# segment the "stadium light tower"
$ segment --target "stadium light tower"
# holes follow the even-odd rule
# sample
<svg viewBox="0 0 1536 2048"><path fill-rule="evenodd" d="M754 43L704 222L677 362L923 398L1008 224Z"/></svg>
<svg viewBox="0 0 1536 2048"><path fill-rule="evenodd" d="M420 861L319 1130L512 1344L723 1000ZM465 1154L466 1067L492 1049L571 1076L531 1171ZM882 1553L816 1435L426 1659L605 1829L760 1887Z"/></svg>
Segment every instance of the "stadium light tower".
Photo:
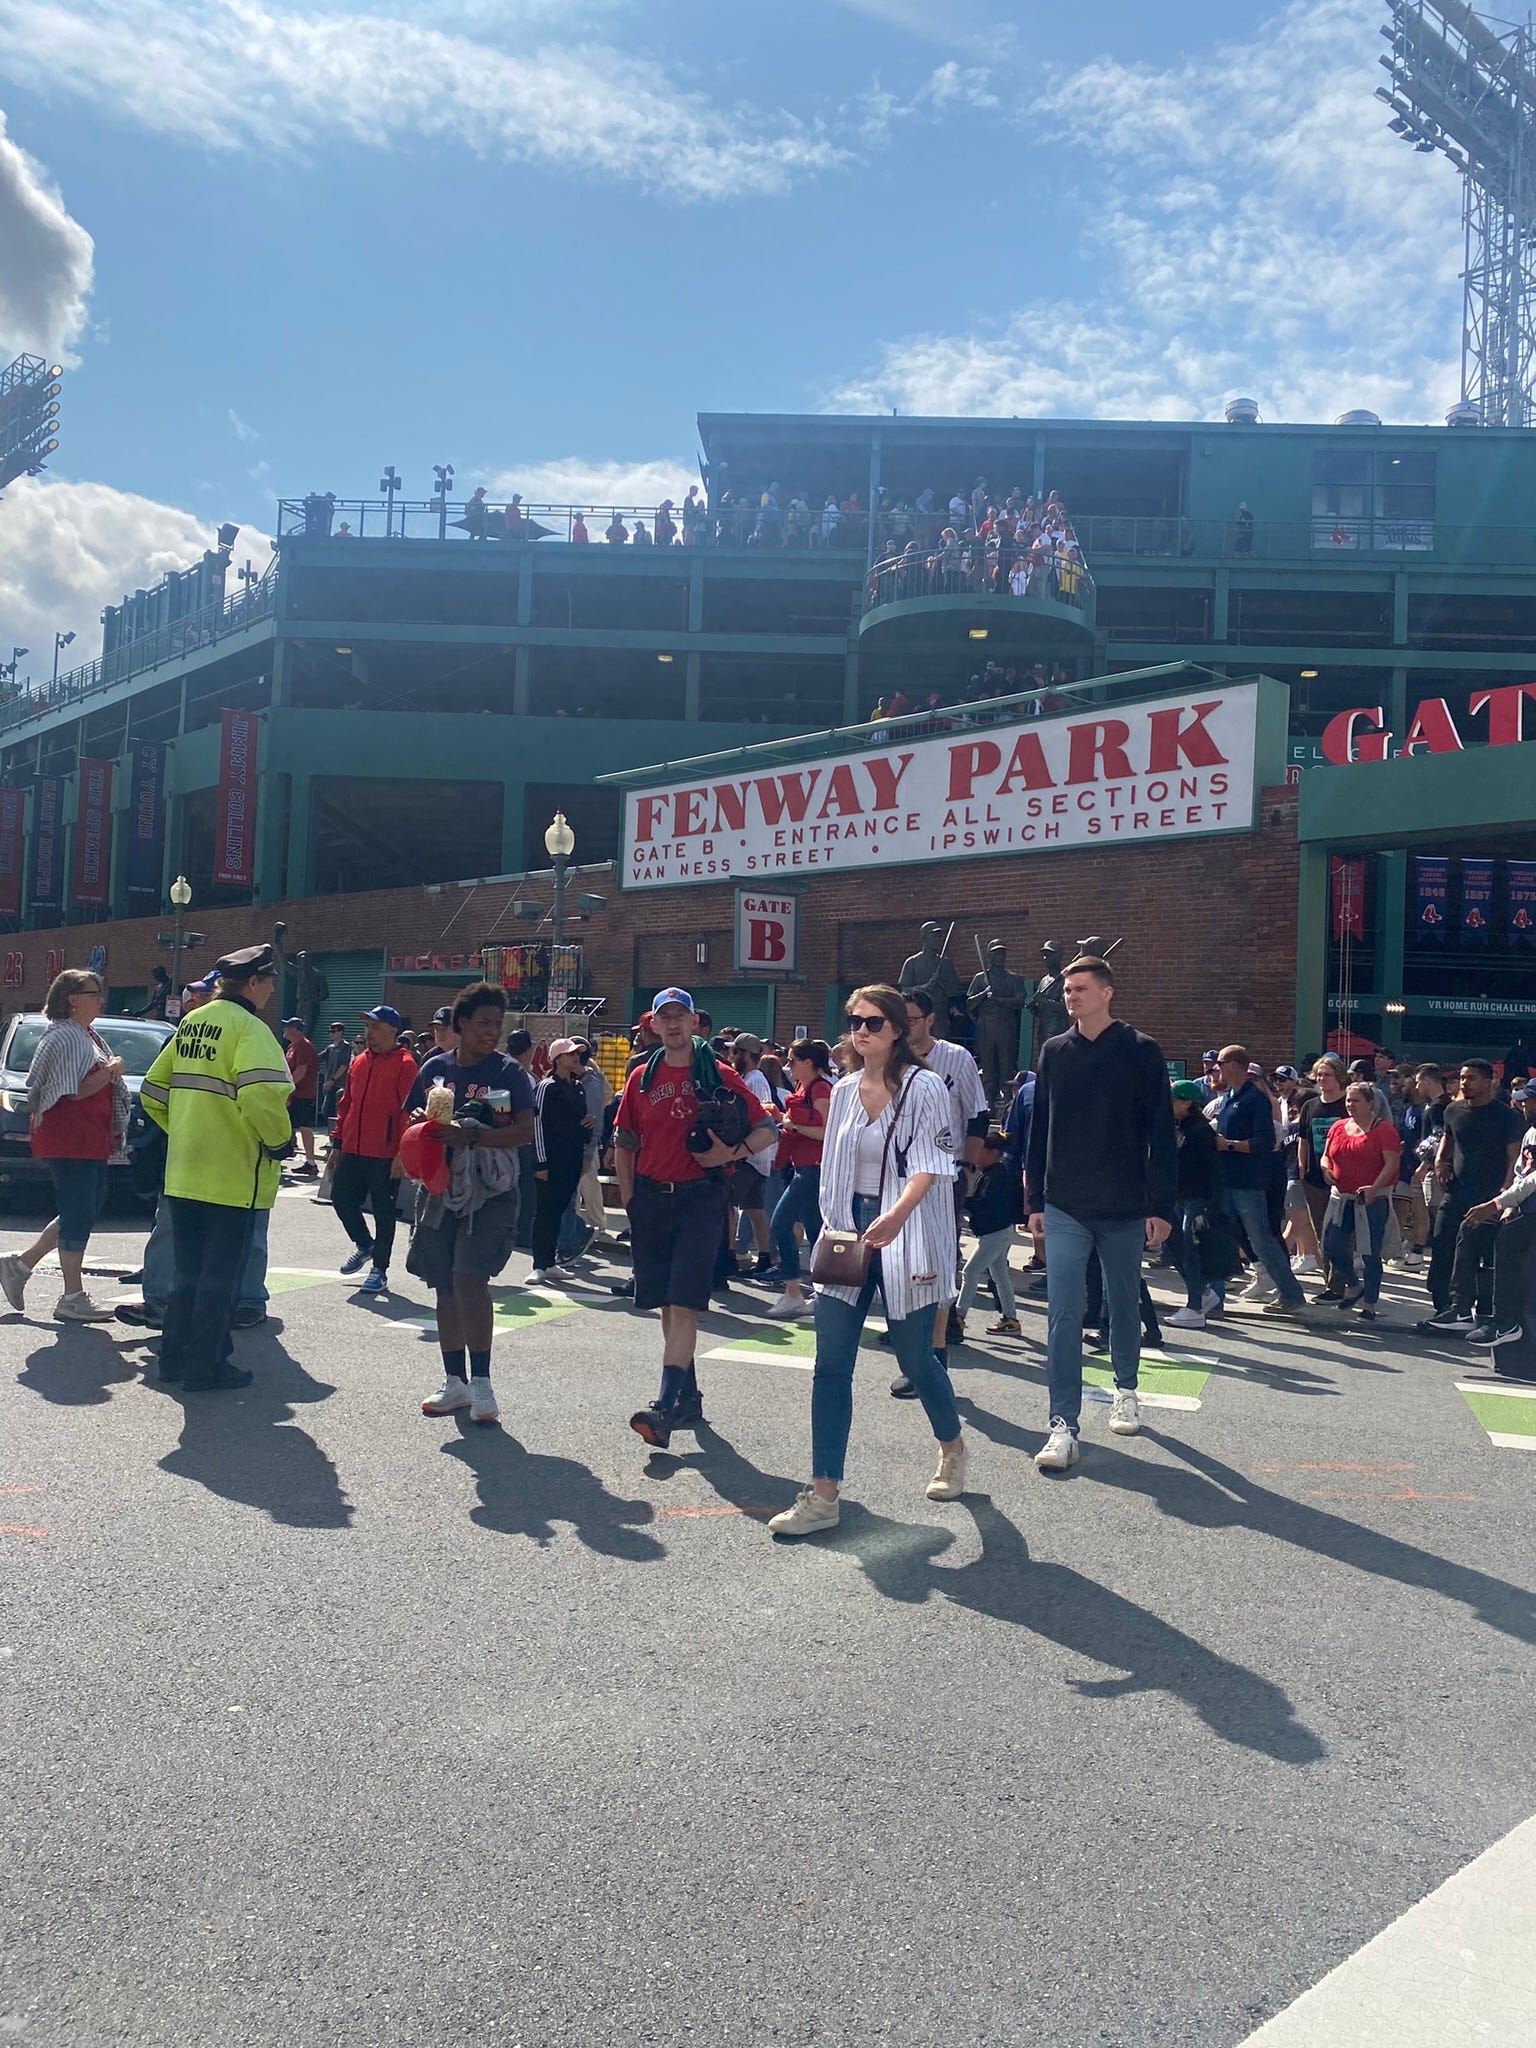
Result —
<svg viewBox="0 0 1536 2048"><path fill-rule="evenodd" d="M43 357L22 354L0 372L0 490L23 475L39 473L57 446L61 368Z"/></svg>
<svg viewBox="0 0 1536 2048"><path fill-rule="evenodd" d="M1390 23L1381 30L1392 51L1380 59L1392 83L1375 94L1392 110L1391 129L1421 153L1440 152L1461 172L1466 243L1461 395L1484 426L1536 425L1536 87L1536 36L1529 16L1523 25L1490 24L1456 0L1389 0Z"/></svg>

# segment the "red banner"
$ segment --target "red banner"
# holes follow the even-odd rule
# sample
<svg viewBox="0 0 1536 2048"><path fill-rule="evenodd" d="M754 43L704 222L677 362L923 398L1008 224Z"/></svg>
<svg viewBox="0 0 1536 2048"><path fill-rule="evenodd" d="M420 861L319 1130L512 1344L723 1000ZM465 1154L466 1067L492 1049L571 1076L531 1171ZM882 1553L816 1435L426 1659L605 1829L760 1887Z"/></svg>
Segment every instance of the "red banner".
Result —
<svg viewBox="0 0 1536 2048"><path fill-rule="evenodd" d="M0 916L20 917L22 896L25 791L17 788L0 788Z"/></svg>
<svg viewBox="0 0 1536 2048"><path fill-rule="evenodd" d="M1360 942L1364 939L1364 899L1365 865L1363 860L1333 857L1330 862L1331 910L1331 937L1336 942L1347 936Z"/></svg>
<svg viewBox="0 0 1536 2048"><path fill-rule="evenodd" d="M250 887L253 882L257 725L256 714L248 710L227 709L223 711L214 852L214 882L219 885Z"/></svg>
<svg viewBox="0 0 1536 2048"><path fill-rule="evenodd" d="M79 905L105 906L109 899L111 807L113 763L109 760L82 757L78 763L78 793L72 869L72 902Z"/></svg>

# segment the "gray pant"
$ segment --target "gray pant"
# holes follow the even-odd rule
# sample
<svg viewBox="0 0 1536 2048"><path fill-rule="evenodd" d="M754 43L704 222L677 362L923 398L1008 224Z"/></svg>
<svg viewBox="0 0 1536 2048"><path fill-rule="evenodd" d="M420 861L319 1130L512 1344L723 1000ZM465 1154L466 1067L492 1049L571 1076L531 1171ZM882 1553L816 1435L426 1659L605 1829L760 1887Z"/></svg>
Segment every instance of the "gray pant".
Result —
<svg viewBox="0 0 1536 2048"><path fill-rule="evenodd" d="M143 1260L143 1300L162 1311L169 1302L174 1286L174 1255L169 1202L162 1193L157 1202L154 1224L145 1245ZM241 1277L236 1307L265 1306L270 1298L265 1283L267 1265L270 1210L257 1210L251 1244Z"/></svg>

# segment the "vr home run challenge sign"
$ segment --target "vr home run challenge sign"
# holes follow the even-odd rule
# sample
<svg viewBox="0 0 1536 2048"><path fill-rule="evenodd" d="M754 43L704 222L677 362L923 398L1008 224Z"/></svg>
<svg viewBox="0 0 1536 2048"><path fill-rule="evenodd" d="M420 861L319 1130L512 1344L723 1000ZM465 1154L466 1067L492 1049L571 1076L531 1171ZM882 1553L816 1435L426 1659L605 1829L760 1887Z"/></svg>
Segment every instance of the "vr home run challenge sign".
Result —
<svg viewBox="0 0 1536 2048"><path fill-rule="evenodd" d="M846 871L999 853L1150 841L1253 828L1258 686L1249 684L1005 725L964 729L904 745L893 739L853 754L791 766L632 790L626 796L622 871L624 887L639 888L834 870Z"/></svg>

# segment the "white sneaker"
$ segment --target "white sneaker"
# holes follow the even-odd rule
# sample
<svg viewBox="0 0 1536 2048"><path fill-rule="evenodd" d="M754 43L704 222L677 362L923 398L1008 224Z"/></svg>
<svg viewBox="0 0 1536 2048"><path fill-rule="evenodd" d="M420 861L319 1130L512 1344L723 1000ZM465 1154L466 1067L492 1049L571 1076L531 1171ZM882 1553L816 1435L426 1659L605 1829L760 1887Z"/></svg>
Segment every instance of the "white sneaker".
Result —
<svg viewBox="0 0 1536 2048"><path fill-rule="evenodd" d="M1423 1255L1417 1247L1409 1247L1404 1253L1401 1262L1402 1267L1407 1270L1417 1270L1423 1265ZM3 1272L0 1272L0 1285L3 1285Z"/></svg>
<svg viewBox="0 0 1536 2048"><path fill-rule="evenodd" d="M1206 1286L1202 1292L1201 1311L1207 1316L1219 1312L1222 1306L1222 1299L1214 1287Z"/></svg>
<svg viewBox="0 0 1536 2048"><path fill-rule="evenodd" d="M1038 1468L1049 1470L1066 1470L1078 1461L1079 1453L1075 1434L1068 1423L1053 1417L1047 1441L1035 1455L1034 1461Z"/></svg>
<svg viewBox="0 0 1536 2048"><path fill-rule="evenodd" d="M484 1376L477 1376L470 1381L469 1418L474 1423L488 1424L498 1422L499 1410L489 1378Z"/></svg>
<svg viewBox="0 0 1536 2048"><path fill-rule="evenodd" d="M1278 1290L1275 1283L1263 1269L1258 1268L1248 1286L1241 1290L1238 1298L1243 1300L1262 1303L1277 1298Z"/></svg>
<svg viewBox="0 0 1536 2048"><path fill-rule="evenodd" d="M827 1500L816 1494L812 1488L808 1487L801 1490L790 1508L770 1518L766 1528L775 1536L798 1536L832 1529L838 1525L840 1517L840 1504L838 1499Z"/></svg>
<svg viewBox="0 0 1536 2048"><path fill-rule="evenodd" d="M1138 1394L1134 1389L1117 1389L1114 1392L1108 1429L1113 1433L1124 1436L1133 1435L1139 1432L1141 1425Z"/></svg>
<svg viewBox="0 0 1536 2048"><path fill-rule="evenodd" d="M54 1313L56 1319L80 1322L91 1322L114 1319L112 1310L96 1304L85 1291L61 1296Z"/></svg>
<svg viewBox="0 0 1536 2048"><path fill-rule="evenodd" d="M438 1394L422 1403L422 1413L429 1416L444 1416L468 1408L471 1404L471 1395L466 1381L453 1376L447 1376Z"/></svg>
<svg viewBox="0 0 1536 2048"><path fill-rule="evenodd" d="M1309 1277L1318 1275L1321 1270L1317 1258L1311 1254L1305 1254L1295 1261L1292 1269L1297 1277Z"/></svg>
<svg viewBox="0 0 1536 2048"><path fill-rule="evenodd" d="M802 1319L813 1315L814 1311L812 1303L803 1297L792 1297L786 1292L779 1296L768 1310L767 1315L774 1319Z"/></svg>
<svg viewBox="0 0 1536 2048"><path fill-rule="evenodd" d="M1201 1310L1192 1309L1186 1306L1177 1310L1163 1319L1166 1327L1189 1329L1200 1329L1206 1327L1206 1314Z"/></svg>
<svg viewBox="0 0 1536 2048"><path fill-rule="evenodd" d="M563 1276L549 1268L531 1272L527 1283L530 1287L557 1289L563 1285Z"/></svg>
<svg viewBox="0 0 1536 2048"><path fill-rule="evenodd" d="M946 1501L959 1498L965 1490L966 1452L962 1441L948 1448L941 1449L936 1471L926 1488L926 1497L931 1500Z"/></svg>
<svg viewBox="0 0 1536 2048"><path fill-rule="evenodd" d="M31 1276L31 1270L19 1254L8 1254L0 1258L0 1289L12 1309L21 1312L24 1308L24 1295L27 1282Z"/></svg>

